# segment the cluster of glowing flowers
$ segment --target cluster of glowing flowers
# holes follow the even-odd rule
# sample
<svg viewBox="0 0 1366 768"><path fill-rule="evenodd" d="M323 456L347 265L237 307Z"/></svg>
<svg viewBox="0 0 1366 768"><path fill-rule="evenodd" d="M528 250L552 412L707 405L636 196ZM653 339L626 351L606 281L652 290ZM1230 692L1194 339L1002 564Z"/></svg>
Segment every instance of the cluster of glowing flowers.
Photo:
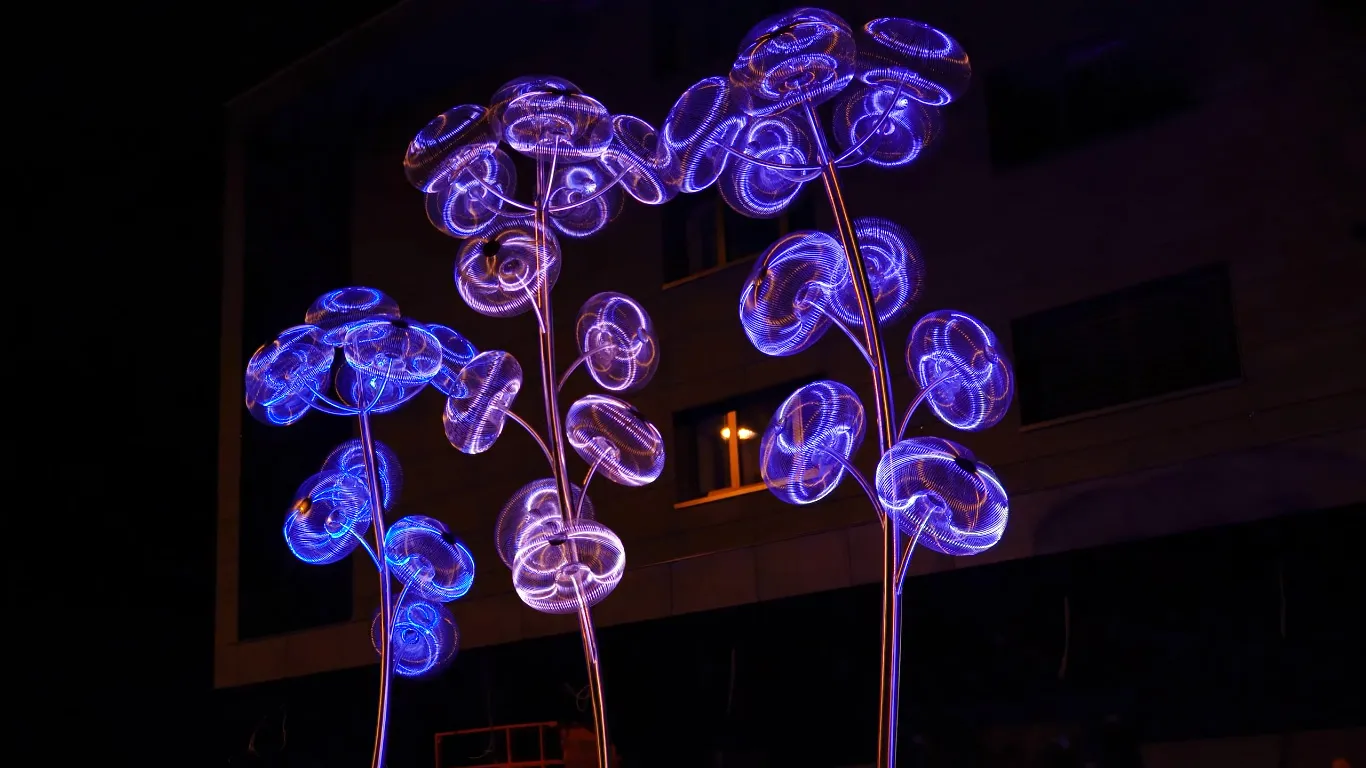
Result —
<svg viewBox="0 0 1366 768"><path fill-rule="evenodd" d="M524 76L508 82L495 91L489 106L459 105L434 118L411 140L403 162L408 182L425 194L428 218L437 229L456 238L472 237L529 218L529 209L515 202L516 168L501 146L554 167L545 201L551 226L565 236L584 237L599 231L621 211L625 194L651 206L669 201L678 191L680 176L678 156L647 121L627 114L612 115L603 104L566 79L552 76Z"/></svg>
<svg viewBox="0 0 1366 768"><path fill-rule="evenodd" d="M431 381L444 387L473 355L474 347L454 330L438 325L426 325L402 316L395 300L373 288L352 287L331 291L318 298L307 311L304 324L286 329L275 339L257 350L247 364L244 383L245 402L250 413L258 420L271 425L290 425L314 408L335 414L352 415L364 410L375 414L392 410L411 399ZM344 365L336 366L339 348Z"/></svg>
<svg viewBox="0 0 1366 768"><path fill-rule="evenodd" d="M797 231L785 235L768 247L756 262L742 292L739 309L742 328L755 347L766 355L781 356L796 354L818 341L835 321L854 329L863 325L844 249L834 236L820 231ZM924 265L915 242L903 228L884 219L869 217L852 221L869 281L874 310L881 324L890 323L901 317L921 293L924 277Z"/></svg>
<svg viewBox="0 0 1366 768"><path fill-rule="evenodd" d="M319 471L301 484L286 515L283 531L287 546L296 557L306 563L320 565L341 561L354 550L370 527L373 515L369 494L368 477L359 440L351 440L340 445L329 454ZM386 509L397 503L402 484L402 472L395 454L384 443L375 442L375 454L381 502Z"/></svg>
<svg viewBox="0 0 1366 768"><path fill-rule="evenodd" d="M672 107L662 127L664 143L679 155L682 192L697 192L720 180L722 197L739 213L760 218L780 215L825 160L815 154L815 106L835 98L833 133L843 154L830 160L844 167L867 161L882 166L906 165L916 159L939 131L938 108L964 93L972 72L968 58L956 41L928 25L907 19L879 17L856 30L835 13L810 7L783 12L758 23L746 34L728 76L705 78L687 89Z"/></svg>

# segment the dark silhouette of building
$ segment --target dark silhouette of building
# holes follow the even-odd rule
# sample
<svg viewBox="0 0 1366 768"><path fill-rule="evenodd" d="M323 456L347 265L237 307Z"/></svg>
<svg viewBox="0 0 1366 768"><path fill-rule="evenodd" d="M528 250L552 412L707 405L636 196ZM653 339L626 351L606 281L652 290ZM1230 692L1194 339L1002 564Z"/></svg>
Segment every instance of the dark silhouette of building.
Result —
<svg viewBox="0 0 1366 768"><path fill-rule="evenodd" d="M906 170L854 170L846 177L851 210L904 223L922 245L930 280L917 309L961 308L995 328L1018 369L1017 403L1002 425L957 437L997 470L1012 495L1011 525L998 547L971 560L917 554L907 586L906 764L947 754L994 723L1061 723L1055 734L1091 729L1064 754L1121 754L1129 743L1358 724L1362 710L1339 692L1362 672L1348 654L1346 559L1366 502L1366 325L1361 75L1344 8L1328 3L1258 8L1221 0L1180 3L1054 2L1040 4L828 2L855 23L881 14L914 15L957 35L974 58L975 87L946 113L946 130L934 152ZM281 431L251 423L240 401L245 359L325 290L352 283L384 288L414 317L452 325L479 346L535 360L533 320L482 318L463 305L449 276L457 244L431 227L399 167L407 141L433 115L456 103L484 103L501 82L532 71L562 74L613 108L658 123L687 84L726 70L742 32L784 2L437 3L409 1L242 95L228 106L216 674L226 732L280 701L332 703L345 715L295 714L316 755L364 743L375 670L368 632L378 586L367 561L313 568L292 562L278 532L291 492L352 426L320 416ZM593 485L594 505L627 544L629 570L618 592L599 607L609 707L625 765L695 765L718 749L796 765L846 765L868 757L876 683L878 524L853 482L813 507L789 507L762 490L747 442L734 462L715 459L745 429L761 433L774 406L799 382L829 375L868 393L858 354L836 333L797 358L764 358L747 343L735 315L750 257L785 229L831 225L818 189L810 189L788 215L772 223L741 220L706 192L654 209L633 203L603 234L565 245L555 320L567 339L574 309L597 290L621 290L641 300L657 325L664 361L654 383L631 400L664 432L671 455L663 478L642 490ZM545 472L534 445L512 428L488 454L463 456L444 442L438 396L426 395L376 424L403 462L407 491L400 511L441 517L470 544L480 568L473 593L453 606L466 649L443 680L397 691L395 753L426 762L432 731L557 717L582 683L573 622L524 608L492 551L492 523L505 498ZM885 331L897 359L909 322ZM914 393L898 364L896 394L903 407ZM911 433L951 434L921 414ZM649 756L672 732L687 747ZM517 408L537 424L530 390ZM568 399L589 391L573 379ZM869 449L855 463L872 472Z"/></svg>

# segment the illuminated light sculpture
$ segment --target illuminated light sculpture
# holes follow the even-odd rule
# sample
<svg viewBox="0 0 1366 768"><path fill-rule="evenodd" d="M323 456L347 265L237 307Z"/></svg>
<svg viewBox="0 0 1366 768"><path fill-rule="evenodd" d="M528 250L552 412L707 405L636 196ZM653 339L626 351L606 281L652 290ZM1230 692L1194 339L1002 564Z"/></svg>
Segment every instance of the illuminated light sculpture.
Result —
<svg viewBox="0 0 1366 768"><path fill-rule="evenodd" d="M295 423L311 410L358 418L360 437L344 442L329 453L319 471L300 485L283 525L286 546L303 562L318 565L340 562L360 546L379 570L381 603L372 623L372 641L381 661L380 689L372 768L384 764L392 673L412 678L432 674L450 662L458 648L459 636L454 620L443 604L464 596L474 581L474 562L467 548L438 520L414 514L386 525L386 514L398 504L403 473L394 451L372 438L370 416L400 407L430 383L444 393L465 393L466 367L483 356L459 333L441 325L425 325L402 316L397 302L374 288L354 287L327 292L308 309L304 324L287 329L252 355L245 371L245 402L251 415L266 424L280 426ZM392 577L403 585L396 599L391 592ZM373 529L374 545L365 536Z"/></svg>
<svg viewBox="0 0 1366 768"><path fill-rule="evenodd" d="M1008 517L1008 497L993 471L962 446L942 438L902 438L913 412L923 400L947 426L980 431L1001 421L1013 395L1011 369L991 332L976 319L954 310L929 313L912 327L906 365L921 390L898 424L881 327L902 317L921 293L925 270L917 244L901 226L881 218L850 218L840 186L839 170L864 163L893 168L913 163L942 130L938 109L964 93L972 72L968 58L956 41L930 26L907 19L881 18L854 29L838 16L822 9L798 8L762 21L745 36L728 77L705 78L682 93L661 128L665 143L680 156L683 192L698 192L716 183L725 202L742 215L761 218L780 215L807 182L820 178L832 210L836 232L799 231L784 235L760 255L742 291L738 315L747 337L763 354L786 357L810 347L833 326L841 329L862 353L871 371L879 463L873 483L851 463L865 434L865 410L853 390L835 381L816 381L799 388L778 409L762 438L760 466L766 486L785 502L807 505L827 496L847 474L860 484L883 524L882 647L877 766L895 766L900 652L900 589L916 543L949 555L975 555L1000 541ZM833 148L815 107L831 101Z"/></svg>
<svg viewBox="0 0 1366 768"><path fill-rule="evenodd" d="M530 482L508 500L498 516L494 537L501 561L510 569L517 594L529 607L548 614L578 614L588 674L600 767L608 767L609 746L598 654L591 608L611 593L624 574L626 552L618 536L600 522L586 491L595 475L629 487L648 484L660 476L665 458L661 433L625 401L605 394L586 395L562 412L558 395L572 372L582 364L596 384L617 395L644 387L658 369L659 347L650 318L636 300L610 291L592 296L579 311L575 328L579 357L557 374L551 295L563 263L558 235L579 239L599 232L621 212L627 195L645 204L660 205L676 196L684 178L683 160L648 122L631 115L611 115L604 105L562 78L531 76L514 79L497 90L489 106L457 106L431 121L411 142L404 162L409 182L425 194L429 220L441 232L463 240L455 259L455 280L460 297L474 311L493 318L532 313L538 329L542 400L548 429L545 437L511 410L523 383L522 366L507 352L488 351L472 355L448 386L443 425L449 442L462 453L480 453L491 448L509 419L531 434L548 462L550 476ZM536 182L530 203L515 198L517 169L502 145L530 160ZM589 465L581 485L570 483L566 445ZM782 186L768 179L744 183L774 192Z"/></svg>

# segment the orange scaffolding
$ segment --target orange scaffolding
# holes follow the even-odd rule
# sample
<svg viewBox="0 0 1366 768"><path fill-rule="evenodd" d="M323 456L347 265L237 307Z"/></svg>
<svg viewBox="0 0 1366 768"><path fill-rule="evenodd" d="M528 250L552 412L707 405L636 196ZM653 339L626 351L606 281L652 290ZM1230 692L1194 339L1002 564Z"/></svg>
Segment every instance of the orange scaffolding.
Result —
<svg viewBox="0 0 1366 768"><path fill-rule="evenodd" d="M545 768L564 765L558 722L539 722L513 725L494 726L439 733L435 735L435 768Z"/></svg>

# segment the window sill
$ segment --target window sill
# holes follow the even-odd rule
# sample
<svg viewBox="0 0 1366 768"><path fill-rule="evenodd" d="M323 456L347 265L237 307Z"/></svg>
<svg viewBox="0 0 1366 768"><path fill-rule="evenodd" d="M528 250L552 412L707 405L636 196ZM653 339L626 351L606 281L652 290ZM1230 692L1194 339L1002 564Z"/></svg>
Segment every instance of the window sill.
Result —
<svg viewBox="0 0 1366 768"><path fill-rule="evenodd" d="M717 501L724 500L765 490L767 486L762 483L753 484L714 491L706 496L694 499L678 502L673 505L673 509L683 509Z"/></svg>
<svg viewBox="0 0 1366 768"><path fill-rule="evenodd" d="M698 280L726 270L736 265L749 263L757 258L758 253L713 266L671 281L666 282L662 285L661 290L666 290Z"/></svg>

